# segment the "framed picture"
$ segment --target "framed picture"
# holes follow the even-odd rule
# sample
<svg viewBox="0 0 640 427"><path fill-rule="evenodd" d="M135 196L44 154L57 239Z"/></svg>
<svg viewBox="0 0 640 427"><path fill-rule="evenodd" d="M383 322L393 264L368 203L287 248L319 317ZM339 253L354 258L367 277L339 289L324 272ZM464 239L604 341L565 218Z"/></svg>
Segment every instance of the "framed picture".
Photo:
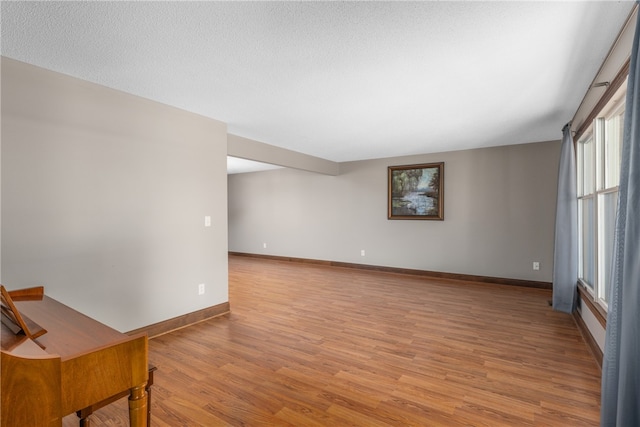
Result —
<svg viewBox="0 0 640 427"><path fill-rule="evenodd" d="M388 219L437 220L444 220L444 162L435 163L399 166L388 166Z"/></svg>

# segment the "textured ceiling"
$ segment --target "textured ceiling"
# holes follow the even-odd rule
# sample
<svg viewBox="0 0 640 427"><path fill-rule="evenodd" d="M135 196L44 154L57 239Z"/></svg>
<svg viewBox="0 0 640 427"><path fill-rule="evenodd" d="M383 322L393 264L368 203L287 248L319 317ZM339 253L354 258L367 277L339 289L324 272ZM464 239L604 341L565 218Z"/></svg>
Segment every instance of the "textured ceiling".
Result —
<svg viewBox="0 0 640 427"><path fill-rule="evenodd" d="M560 139L562 126L571 119L632 8L632 2L109 2L1 2L2 55L168 104L226 122L230 133L334 161L346 161Z"/></svg>

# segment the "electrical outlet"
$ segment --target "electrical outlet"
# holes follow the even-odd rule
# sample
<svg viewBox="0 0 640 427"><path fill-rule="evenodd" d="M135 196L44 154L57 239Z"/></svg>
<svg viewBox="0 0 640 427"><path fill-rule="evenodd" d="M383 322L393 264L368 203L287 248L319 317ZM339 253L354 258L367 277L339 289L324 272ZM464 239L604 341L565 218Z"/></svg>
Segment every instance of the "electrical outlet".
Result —
<svg viewBox="0 0 640 427"><path fill-rule="evenodd" d="M198 295L203 295L205 292L205 284L199 284L198 287Z"/></svg>
<svg viewBox="0 0 640 427"><path fill-rule="evenodd" d="M361 251L361 256L364 257L365 255L365 251L363 248Z"/></svg>
<svg viewBox="0 0 640 427"><path fill-rule="evenodd" d="M204 226L206 227L210 227L211 225L211 216L205 216L204 219Z"/></svg>
<svg viewBox="0 0 640 427"><path fill-rule="evenodd" d="M263 248L267 249L265 248L267 248L267 243L263 243Z"/></svg>
<svg viewBox="0 0 640 427"><path fill-rule="evenodd" d="M533 262L533 270L540 270L540 263L538 262Z"/></svg>

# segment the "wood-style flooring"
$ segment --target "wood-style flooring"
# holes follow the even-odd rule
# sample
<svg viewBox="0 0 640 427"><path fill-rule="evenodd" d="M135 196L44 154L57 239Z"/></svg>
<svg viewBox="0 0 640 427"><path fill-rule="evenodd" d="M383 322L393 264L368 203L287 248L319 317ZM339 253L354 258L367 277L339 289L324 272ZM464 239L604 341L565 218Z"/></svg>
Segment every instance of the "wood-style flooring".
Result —
<svg viewBox="0 0 640 427"><path fill-rule="evenodd" d="M231 256L229 260L230 314L154 338L150 342L150 361L158 367L153 388L152 426L516 426L598 426L600 403L600 371L570 315L553 312L547 303L551 296L548 290L415 277L345 268ZM127 404L125 399L93 414L92 426L127 426ZM72 416L64 418L64 427L78 424Z"/></svg>

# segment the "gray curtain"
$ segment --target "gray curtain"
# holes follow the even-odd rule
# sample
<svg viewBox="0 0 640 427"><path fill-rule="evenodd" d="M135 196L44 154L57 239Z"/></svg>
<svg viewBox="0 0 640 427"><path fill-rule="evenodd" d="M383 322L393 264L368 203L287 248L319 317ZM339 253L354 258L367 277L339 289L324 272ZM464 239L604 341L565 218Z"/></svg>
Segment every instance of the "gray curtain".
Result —
<svg viewBox="0 0 640 427"><path fill-rule="evenodd" d="M563 128L563 138L561 148L558 184L556 212L553 281L553 309L571 314L575 308L578 274L578 223L576 185L576 167L574 143L571 134L570 123Z"/></svg>
<svg viewBox="0 0 640 427"><path fill-rule="evenodd" d="M617 212L613 266L611 277L611 290L609 302L602 378L601 425L606 427L611 426L640 426L640 127L640 72L638 65L640 18L638 20L631 56L626 104L618 208Z"/></svg>

